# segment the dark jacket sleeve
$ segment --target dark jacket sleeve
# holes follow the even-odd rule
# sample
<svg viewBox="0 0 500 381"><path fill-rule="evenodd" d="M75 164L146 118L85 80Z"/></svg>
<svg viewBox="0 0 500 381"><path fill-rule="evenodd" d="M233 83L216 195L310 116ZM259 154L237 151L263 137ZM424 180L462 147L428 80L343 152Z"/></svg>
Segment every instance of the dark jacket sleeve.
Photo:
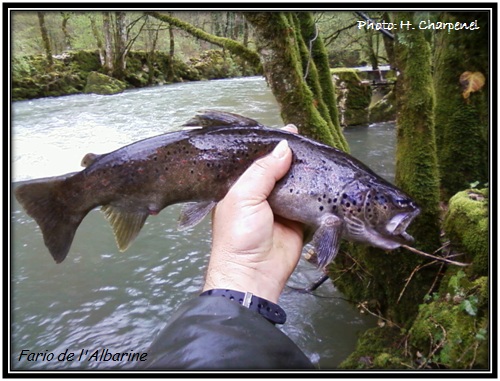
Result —
<svg viewBox="0 0 500 381"><path fill-rule="evenodd" d="M147 360L143 362L141 368L156 370L181 369L314 369L313 365L301 350L282 332L259 314L246 308L235 302L219 297L198 297L185 304L173 317L166 327L160 332L147 352Z"/></svg>

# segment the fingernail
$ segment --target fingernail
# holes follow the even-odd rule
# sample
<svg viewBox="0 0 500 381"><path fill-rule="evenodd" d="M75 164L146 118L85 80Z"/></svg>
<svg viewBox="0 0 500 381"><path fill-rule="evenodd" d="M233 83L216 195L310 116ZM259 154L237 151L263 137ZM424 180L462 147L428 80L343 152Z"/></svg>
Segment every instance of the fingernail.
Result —
<svg viewBox="0 0 500 381"><path fill-rule="evenodd" d="M288 149L288 144L287 140L283 140L279 142L279 143L274 149L272 152L272 155L276 158L280 159L284 157Z"/></svg>

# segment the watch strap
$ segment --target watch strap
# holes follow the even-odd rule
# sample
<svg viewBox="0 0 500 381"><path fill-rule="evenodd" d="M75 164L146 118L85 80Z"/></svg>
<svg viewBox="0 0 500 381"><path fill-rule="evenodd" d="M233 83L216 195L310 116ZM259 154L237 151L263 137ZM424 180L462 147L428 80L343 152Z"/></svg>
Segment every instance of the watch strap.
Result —
<svg viewBox="0 0 500 381"><path fill-rule="evenodd" d="M286 321L286 312L278 305L263 298L261 298L249 292L243 292L226 289L211 289L213 290L208 290L200 294L200 296L213 296L224 297L231 301L234 301L251 310L257 312L273 324L284 324Z"/></svg>

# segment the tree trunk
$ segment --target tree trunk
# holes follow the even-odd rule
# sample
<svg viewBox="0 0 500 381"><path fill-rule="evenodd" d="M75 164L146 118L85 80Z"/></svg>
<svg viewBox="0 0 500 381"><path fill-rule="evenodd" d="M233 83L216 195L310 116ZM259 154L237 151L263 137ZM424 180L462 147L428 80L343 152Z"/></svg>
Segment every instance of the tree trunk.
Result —
<svg viewBox="0 0 500 381"><path fill-rule="evenodd" d="M221 47L238 56L247 61L253 68L260 68L260 58L258 54L239 43L228 38L218 37L208 33L188 23L166 14L164 14L157 12L146 12L146 14L177 27L200 39Z"/></svg>
<svg viewBox="0 0 500 381"><path fill-rule="evenodd" d="M301 33L304 44L302 44L302 53L306 47L306 56L303 55L303 63L305 70L304 76L318 103L318 110L330 126L334 139L337 143L337 147L345 151L349 151L348 144L341 130L339 118L335 88L329 65L328 54L311 13L307 12L297 13L298 23L298 27ZM310 72L307 74L308 68Z"/></svg>
<svg viewBox="0 0 500 381"><path fill-rule="evenodd" d="M317 108L318 101L304 79L299 44L304 43L301 37L300 30L296 32L294 26L284 12L256 12L254 13L245 13L246 19L254 26L257 44L266 78L281 109L281 117L285 123L292 123L296 125L301 133L330 145L343 149L343 142L335 139L330 125L321 115Z"/></svg>
<svg viewBox="0 0 500 381"><path fill-rule="evenodd" d="M105 57L105 52L102 40L97 27L94 13L91 13L88 15L90 20L92 33L96 41L96 44L98 48L99 56L101 65L104 66L106 62Z"/></svg>
<svg viewBox="0 0 500 381"><path fill-rule="evenodd" d="M478 20L479 29L466 33L437 33L435 53L435 70L434 75L436 94L436 131L442 190L444 199L447 199L459 191L469 188L471 183L479 181L482 187L488 180L488 134L489 116L488 85L473 93L465 100L459 81L461 74L467 71L482 73L486 78L489 72L488 41L488 14L484 12L469 16L474 20ZM454 23L461 19L461 15L449 14L443 16L443 22L450 22Z"/></svg>
<svg viewBox="0 0 500 381"><path fill-rule="evenodd" d="M114 63L114 67L113 76L119 79L123 79L125 74L126 66L127 44L127 29L125 21L125 12L119 11L115 13L115 26Z"/></svg>
<svg viewBox="0 0 500 381"><path fill-rule="evenodd" d="M439 234L439 183L434 126L434 93L431 72L431 58L430 47L421 30L397 30L397 41L394 45L394 61L400 72L396 83L397 115L396 184L413 197L421 209L421 213L410 226L408 230L417 241L412 245L420 250L431 253L440 247ZM376 307L382 315L402 326L408 327L418 313L418 305L422 302L426 293L431 292L440 266L425 266L426 260L403 249L393 251L389 254L379 249L349 244L347 248L348 255L341 252L330 269L332 278L341 278L334 284L352 300L376 300ZM414 20L411 13L397 14L397 22Z"/></svg>
<svg viewBox="0 0 500 381"><path fill-rule="evenodd" d="M377 70L378 68L378 44L376 41L375 44L373 40L377 38L375 34L371 31L366 30L365 32L366 36L364 37L366 37L365 42L366 40L366 52L369 58L370 63L372 67L372 70Z"/></svg>
<svg viewBox="0 0 500 381"><path fill-rule="evenodd" d="M110 16L110 12L103 12L103 22L104 36L105 44L104 42L105 50L105 65L106 74L112 75L114 70L114 66L113 49L112 50L113 44L111 31Z"/></svg>
<svg viewBox="0 0 500 381"><path fill-rule="evenodd" d="M45 23L44 12L37 12L42 39L46 55L47 62L49 67L52 67L53 63L53 60L51 48L50 41Z"/></svg>
<svg viewBox="0 0 500 381"><path fill-rule="evenodd" d="M424 33L420 30L407 30L403 29L398 31L395 49L397 66L400 72L396 85L397 117L396 183L413 197L423 210L412 226L418 247L424 251L431 252L439 247L439 179L434 120L434 105L435 97L431 71L431 53L429 44L425 39ZM399 25L400 21L413 20L413 13L398 13L395 23Z"/></svg>
<svg viewBox="0 0 500 381"><path fill-rule="evenodd" d="M61 12L62 19L62 23L61 26L64 37L64 43L65 45L64 50L70 50L72 49L71 42L71 37L68 30L67 25L70 18L71 14L70 12Z"/></svg>

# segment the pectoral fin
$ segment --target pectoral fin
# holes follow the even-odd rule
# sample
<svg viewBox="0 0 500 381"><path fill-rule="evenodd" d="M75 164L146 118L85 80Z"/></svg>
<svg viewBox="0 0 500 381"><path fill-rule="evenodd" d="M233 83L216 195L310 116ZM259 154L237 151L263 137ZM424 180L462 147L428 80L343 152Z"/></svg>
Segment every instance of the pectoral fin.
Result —
<svg viewBox="0 0 500 381"><path fill-rule="evenodd" d="M139 211L129 212L131 211L125 211L121 208L110 205L106 205L101 207L101 210L112 227L117 245L120 251L125 251L136 237L142 228L149 213L146 211L143 212Z"/></svg>
<svg viewBox="0 0 500 381"><path fill-rule="evenodd" d="M312 244L317 255L317 259L318 267L323 267L330 263L334 259L337 254L339 249L343 226L342 220L333 214L329 214L324 216L319 227L314 234L312 240Z"/></svg>
<svg viewBox="0 0 500 381"><path fill-rule="evenodd" d="M208 201L210 202L187 203L182 206L181 211L178 222L178 230L182 231L192 227L196 225L214 208L217 203L214 201Z"/></svg>

